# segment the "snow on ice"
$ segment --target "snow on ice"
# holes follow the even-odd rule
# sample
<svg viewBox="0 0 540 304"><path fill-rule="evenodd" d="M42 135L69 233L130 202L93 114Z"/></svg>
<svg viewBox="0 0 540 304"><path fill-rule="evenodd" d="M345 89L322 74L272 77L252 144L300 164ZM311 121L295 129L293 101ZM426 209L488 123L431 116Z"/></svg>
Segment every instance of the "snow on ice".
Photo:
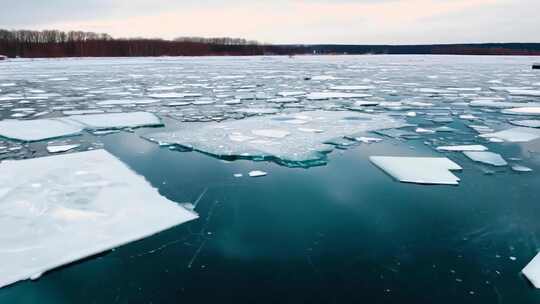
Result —
<svg viewBox="0 0 540 304"><path fill-rule="evenodd" d="M196 214L161 196L143 177L136 174L116 158L104 150L93 151L16 161L5 161L0 164L0 240L0 258L2 262L0 269L0 287L22 280L39 277L43 273L58 267L154 234L198 217Z"/></svg>

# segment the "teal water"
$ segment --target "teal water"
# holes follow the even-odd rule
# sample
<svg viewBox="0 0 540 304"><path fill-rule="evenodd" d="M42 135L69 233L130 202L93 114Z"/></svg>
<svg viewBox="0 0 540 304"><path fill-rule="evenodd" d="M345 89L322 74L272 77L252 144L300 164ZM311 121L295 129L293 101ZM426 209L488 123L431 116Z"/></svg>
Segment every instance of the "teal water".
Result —
<svg viewBox="0 0 540 304"><path fill-rule="evenodd" d="M148 238L50 272L38 280L21 282L0 290L0 303L365 303L539 303L540 295L518 272L536 253L540 235L539 175L519 174L506 168L494 175L486 175L479 166L460 155L454 156L465 169L457 175L463 180L459 186L427 186L398 183L368 162L369 155L437 155L419 140L397 144L393 139L376 144L358 146L330 154L328 165L306 169L282 167L273 163L243 160L227 162L194 152L179 152L159 147L131 133L118 133L101 138L105 148L143 176L166 197L177 202L194 201L207 189L196 208L202 218ZM267 170L268 176L260 178L234 178L233 173L246 173L252 170ZM527 152L508 145L505 155L518 157ZM527 166L540 171L538 159L534 158Z"/></svg>

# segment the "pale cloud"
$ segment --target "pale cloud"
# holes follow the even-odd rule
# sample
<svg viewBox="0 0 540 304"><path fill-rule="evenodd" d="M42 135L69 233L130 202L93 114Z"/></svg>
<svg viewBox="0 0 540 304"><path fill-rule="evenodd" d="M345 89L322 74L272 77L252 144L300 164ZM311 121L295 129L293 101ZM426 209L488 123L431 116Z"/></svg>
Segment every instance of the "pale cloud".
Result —
<svg viewBox="0 0 540 304"><path fill-rule="evenodd" d="M90 11L94 5L95 14L74 14L72 18L67 17L44 20L37 19L28 23L28 28L41 28L78 29L110 33L116 37L136 36L172 38L178 36L235 36L275 43L434 43L491 41L532 41L538 38L536 29L540 28L540 20L531 13L540 9L540 0L376 0L353 1L299 0L250 1L244 0L222 1L217 0L201 1L185 1L157 0L152 2L140 0L131 1L123 0L93 0L89 7ZM526 15L532 18L515 18Z"/></svg>

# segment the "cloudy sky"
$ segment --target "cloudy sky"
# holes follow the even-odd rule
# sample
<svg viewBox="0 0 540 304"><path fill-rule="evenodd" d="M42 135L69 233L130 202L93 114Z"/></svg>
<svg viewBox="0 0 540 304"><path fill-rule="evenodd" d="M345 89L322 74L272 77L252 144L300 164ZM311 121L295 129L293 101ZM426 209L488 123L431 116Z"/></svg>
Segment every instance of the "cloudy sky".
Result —
<svg viewBox="0 0 540 304"><path fill-rule="evenodd" d="M326 43L379 44L485 42L540 42L540 0L87 0L83 1L69 0L0 0L0 28L15 29L51 29L105 32L117 37L151 37L172 38L180 36L225 36L240 37L272 43Z"/></svg>

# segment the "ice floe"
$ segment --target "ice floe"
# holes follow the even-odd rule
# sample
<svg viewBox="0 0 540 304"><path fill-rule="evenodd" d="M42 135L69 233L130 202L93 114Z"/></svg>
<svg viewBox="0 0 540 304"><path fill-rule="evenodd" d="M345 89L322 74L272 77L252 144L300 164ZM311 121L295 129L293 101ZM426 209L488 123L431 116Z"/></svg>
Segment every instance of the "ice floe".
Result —
<svg viewBox="0 0 540 304"><path fill-rule="evenodd" d="M540 107L517 107L519 108L515 108L502 110L502 113L506 114L519 115L540 115Z"/></svg>
<svg viewBox="0 0 540 304"><path fill-rule="evenodd" d="M385 172L399 181L408 183L429 184L456 185L459 183L460 179L449 171L462 169L459 165L447 158L429 157L401 157L379 156L371 156L370 161Z"/></svg>
<svg viewBox="0 0 540 304"><path fill-rule="evenodd" d="M539 253L530 261L522 271L523 275L532 283L534 287L539 288L540 288L540 253Z"/></svg>
<svg viewBox="0 0 540 304"><path fill-rule="evenodd" d="M197 97L201 97L202 95L203 94L195 93L159 93L155 94L152 94L148 95L149 97L159 99L165 99L182 98Z"/></svg>
<svg viewBox="0 0 540 304"><path fill-rule="evenodd" d="M262 171L258 170L253 170L255 171L250 171L248 175L251 177L262 177L267 175L267 172Z"/></svg>
<svg viewBox="0 0 540 304"><path fill-rule="evenodd" d="M60 118L52 119L18 120L6 120L0 121L0 136L11 139L22 141L38 141L68 136L76 135L85 129L94 130L103 129L132 128L150 126L159 126L163 125L159 117L151 113L143 112L128 112L126 113L113 113L82 115L73 115Z"/></svg>
<svg viewBox="0 0 540 304"><path fill-rule="evenodd" d="M459 145L457 146L440 146L436 148L437 150L441 151L454 152L473 151L486 151L489 149L488 148L482 145Z"/></svg>
<svg viewBox="0 0 540 304"><path fill-rule="evenodd" d="M367 94L350 93L338 92L314 92L316 93L311 93L305 96L309 100L325 100L329 99L348 98L361 98L370 97L373 95Z"/></svg>
<svg viewBox="0 0 540 304"><path fill-rule="evenodd" d="M506 166L507 164L506 160L503 159L502 156L496 153L487 151L467 151L463 152L468 158L474 161L494 166Z"/></svg>
<svg viewBox="0 0 540 304"><path fill-rule="evenodd" d="M52 269L143 238L185 222L197 218L196 214L187 210L163 197L142 177L136 174L112 155L103 150L92 151L17 161L5 161L0 164L0 240L0 258L2 262L0 269L0 287L31 278L35 278Z"/></svg>
<svg viewBox="0 0 540 304"><path fill-rule="evenodd" d="M79 144L72 144L70 145L48 145L46 148L49 153L57 153L66 152L74 149L80 146Z"/></svg>
<svg viewBox="0 0 540 304"><path fill-rule="evenodd" d="M506 91L512 95L523 96L527 96L540 97L540 90L524 89L510 89Z"/></svg>
<svg viewBox="0 0 540 304"><path fill-rule="evenodd" d="M499 139L504 141L516 143L523 142L528 142L540 138L540 130L531 128L523 127L516 127L505 130L493 133L488 133L480 134L479 136L484 138L493 139L491 138Z"/></svg>
<svg viewBox="0 0 540 304"><path fill-rule="evenodd" d="M187 126L172 132L162 132L147 134L145 138L163 145L179 145L221 157L244 157L258 159L273 159L285 164L293 166L320 160L324 158L324 154L332 150L334 146L328 143L335 139L376 130L400 127L404 122L383 114L374 115L361 113L338 111L314 111L285 115L263 116L253 117L241 120L218 123L200 123Z"/></svg>
<svg viewBox="0 0 540 304"><path fill-rule="evenodd" d="M22 141L37 141L68 136L79 134L83 129L83 127L75 124L70 124L58 119L39 119L35 120L4 120L0 121L0 136L11 139Z"/></svg>
<svg viewBox="0 0 540 304"><path fill-rule="evenodd" d="M514 120L509 122L512 124L518 126L534 128L540 128L540 120Z"/></svg>
<svg viewBox="0 0 540 304"><path fill-rule="evenodd" d="M379 142L383 140L382 138L374 137L369 137L361 136L359 137L354 137L353 139L359 142L366 143L375 143Z"/></svg>
<svg viewBox="0 0 540 304"><path fill-rule="evenodd" d="M154 103L159 102L159 100L153 99L140 99L136 100L130 99L120 99L118 100L106 100L97 102L96 104L102 106L123 105L139 105L150 104Z"/></svg>
<svg viewBox="0 0 540 304"><path fill-rule="evenodd" d="M375 87L373 86L352 85L351 85L343 85L339 86L333 86L329 88L332 90L349 90L353 91L357 90L362 91L375 89Z"/></svg>
<svg viewBox="0 0 540 304"><path fill-rule="evenodd" d="M103 129L126 128L126 127L133 128L138 127L159 126L163 125L159 117L151 113L145 112L128 112L126 113L109 113L103 114L81 115L75 115L65 118L68 120L79 123L88 129Z"/></svg>
<svg viewBox="0 0 540 304"><path fill-rule="evenodd" d="M514 165L510 168L514 171L517 172L531 172L534 170L530 168L522 165Z"/></svg>
<svg viewBox="0 0 540 304"><path fill-rule="evenodd" d="M298 96L305 95L306 93L307 92L299 91L285 91L281 92L279 92L276 94L283 97L287 97Z"/></svg>

